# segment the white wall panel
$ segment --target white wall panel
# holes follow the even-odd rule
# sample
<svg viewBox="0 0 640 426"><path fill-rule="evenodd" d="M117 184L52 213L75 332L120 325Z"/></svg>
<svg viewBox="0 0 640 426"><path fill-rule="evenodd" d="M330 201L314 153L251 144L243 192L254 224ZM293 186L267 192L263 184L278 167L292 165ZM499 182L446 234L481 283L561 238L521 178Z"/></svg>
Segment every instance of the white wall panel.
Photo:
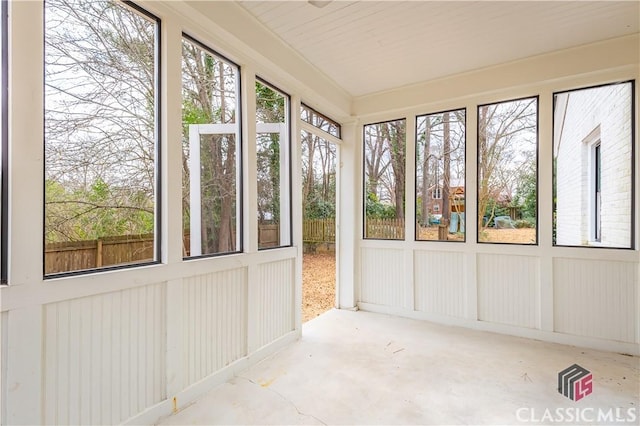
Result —
<svg viewBox="0 0 640 426"><path fill-rule="evenodd" d="M257 321L256 328L256 343L259 348L295 329L294 314L295 310L294 301L294 259L288 259L259 265L258 270L259 281L256 286L254 305L257 309L253 317Z"/></svg>
<svg viewBox="0 0 640 426"><path fill-rule="evenodd" d="M625 262L556 258L553 262L555 331L583 336L596 337L627 342L637 342L637 321L636 314L640 308L638 304L638 268L636 263Z"/></svg>
<svg viewBox="0 0 640 426"><path fill-rule="evenodd" d="M183 285L183 315L185 362L184 374L188 385L195 383L247 354L247 297L246 268L197 276L185 279Z"/></svg>
<svg viewBox="0 0 640 426"><path fill-rule="evenodd" d="M415 309L419 311L463 318L465 305L464 282L464 257L463 253L450 252L416 251L414 256L415 284Z"/></svg>
<svg viewBox="0 0 640 426"><path fill-rule="evenodd" d="M362 248L361 275L361 302L390 306L391 307L405 307L404 303L406 299L406 289L404 285L406 272L404 266L404 251L395 249L371 248Z"/></svg>
<svg viewBox="0 0 640 426"><path fill-rule="evenodd" d="M165 337L166 333L164 284L155 284L142 287L45 305L44 328L44 423L49 424L109 424L118 423L165 399Z"/></svg>
<svg viewBox="0 0 640 426"><path fill-rule="evenodd" d="M537 327L537 319L539 308L538 288L539 284L539 259L534 257L490 254L479 254L477 260L478 298L478 319L484 321L533 328Z"/></svg>

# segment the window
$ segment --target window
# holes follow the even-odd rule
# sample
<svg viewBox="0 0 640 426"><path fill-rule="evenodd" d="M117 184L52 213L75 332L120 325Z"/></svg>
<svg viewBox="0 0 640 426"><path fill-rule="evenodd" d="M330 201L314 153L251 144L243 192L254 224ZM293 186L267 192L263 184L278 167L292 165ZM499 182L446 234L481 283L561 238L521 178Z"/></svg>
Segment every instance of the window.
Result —
<svg viewBox="0 0 640 426"><path fill-rule="evenodd" d="M159 260L159 222L158 99L159 20L136 6L125 2L69 0L46 0L45 5L44 87L45 95L45 209L44 213L45 275L153 262Z"/></svg>
<svg viewBox="0 0 640 426"><path fill-rule="evenodd" d="M239 90L240 84L238 66L215 53L190 37L183 36L182 55L183 192L184 257L193 257L237 252L241 251L241 211L241 155Z"/></svg>
<svg viewBox="0 0 640 426"><path fill-rule="evenodd" d="M291 225L290 221L291 209L290 160L289 97L266 83L257 80L256 87L257 177L258 237L258 249L291 245Z"/></svg>
<svg viewBox="0 0 640 426"><path fill-rule="evenodd" d="M465 123L466 109L457 110L418 116L416 120L416 240L465 241L465 154L466 144Z"/></svg>
<svg viewBox="0 0 640 426"><path fill-rule="evenodd" d="M478 106L478 192L477 196L478 208L478 242L528 244L537 244L537 116L538 98L534 97Z"/></svg>
<svg viewBox="0 0 640 426"><path fill-rule="evenodd" d="M601 218L602 214L601 193L602 168L601 155L601 149L600 140L593 148L592 153L592 159L594 180L592 192L590 196L593 200L593 204L592 215L593 221L592 225L593 229L592 236L594 241L599 242L601 241Z"/></svg>
<svg viewBox="0 0 640 426"><path fill-rule="evenodd" d="M365 207L364 238L377 239L404 239L405 166L406 120L402 119L387 122L364 125L364 185Z"/></svg>
<svg viewBox="0 0 640 426"><path fill-rule="evenodd" d="M634 82L619 83L554 93L553 152L554 184L554 210L553 237L554 245L565 246L588 246L618 248L633 248L633 213L634 175L633 104Z"/></svg>
<svg viewBox="0 0 640 426"><path fill-rule="evenodd" d="M301 119L305 122L314 126L328 133L337 138L341 138L341 126L336 122L328 118L322 114L309 107L302 103L301 108Z"/></svg>

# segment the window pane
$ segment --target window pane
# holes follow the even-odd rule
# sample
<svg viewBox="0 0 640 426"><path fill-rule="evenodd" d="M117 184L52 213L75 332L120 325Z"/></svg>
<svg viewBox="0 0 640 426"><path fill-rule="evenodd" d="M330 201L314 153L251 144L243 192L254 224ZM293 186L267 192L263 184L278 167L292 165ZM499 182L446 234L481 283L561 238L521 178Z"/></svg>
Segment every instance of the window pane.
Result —
<svg viewBox="0 0 640 426"><path fill-rule="evenodd" d="M554 245L632 248L633 164L633 129L632 120L633 82L615 84L554 94Z"/></svg>
<svg viewBox="0 0 640 426"><path fill-rule="evenodd" d="M338 138L342 137L341 136L341 126L337 123L314 110L306 105L302 104L301 107L301 119L306 122Z"/></svg>
<svg viewBox="0 0 640 426"><path fill-rule="evenodd" d="M404 239L405 158L406 120L399 120L368 125L364 126L364 160L365 224L364 237L375 239Z"/></svg>
<svg viewBox="0 0 640 426"><path fill-rule="evenodd" d="M334 223L336 216L336 180L337 146L332 142L305 130L301 130L301 136L302 178L303 182L302 199L302 210L305 223L310 220L326 223ZM312 225L305 225L305 242L323 242L335 240L334 227L322 225L320 231L306 229ZM321 236L317 237L318 232Z"/></svg>
<svg viewBox="0 0 640 426"><path fill-rule="evenodd" d="M152 261L157 259L156 240L156 178L158 174L156 160L157 33L158 21L120 2L67 0L47 0L45 6L45 272L49 274Z"/></svg>
<svg viewBox="0 0 640 426"><path fill-rule="evenodd" d="M290 245L291 234L290 215L290 189L289 172L290 168L289 127L289 98L266 84L257 80L256 86L257 176L257 196L259 240L258 244L259 248L266 248Z"/></svg>
<svg viewBox="0 0 640 426"><path fill-rule="evenodd" d="M537 97L478 106L478 242L537 244Z"/></svg>
<svg viewBox="0 0 640 426"><path fill-rule="evenodd" d="M219 57L195 41L184 37L183 42L182 74L183 152L183 202L184 250L185 257L237 252L241 250L240 143L240 125L238 100L239 88L239 70L237 66Z"/></svg>
<svg viewBox="0 0 640 426"><path fill-rule="evenodd" d="M417 117L416 179L416 240L465 241L465 110L458 110L421 116Z"/></svg>

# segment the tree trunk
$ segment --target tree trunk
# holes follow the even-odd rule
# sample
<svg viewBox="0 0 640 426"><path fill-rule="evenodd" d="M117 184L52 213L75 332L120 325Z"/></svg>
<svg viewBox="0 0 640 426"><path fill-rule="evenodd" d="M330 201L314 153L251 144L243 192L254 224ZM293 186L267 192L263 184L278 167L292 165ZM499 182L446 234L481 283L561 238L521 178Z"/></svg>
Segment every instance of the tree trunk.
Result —
<svg viewBox="0 0 640 426"><path fill-rule="evenodd" d="M443 113L443 152L444 164L443 177L442 200L443 205L442 212L443 223L448 225L450 220L450 190L451 186L450 177L450 116L448 112Z"/></svg>
<svg viewBox="0 0 640 426"><path fill-rule="evenodd" d="M227 153L226 158L223 163L224 137L218 137L219 143L214 148L218 158L216 170L217 179L213 181L217 186L220 199L220 221L218 227L218 237L217 252L226 252L233 251L231 235L233 231L231 226L233 205L235 194L235 148L236 142L234 137L227 138ZM222 122L226 122L226 107L224 69L224 63L220 61L218 70L220 97L220 113Z"/></svg>
<svg viewBox="0 0 640 426"><path fill-rule="evenodd" d="M421 217L423 226L429 226L429 216L428 205L429 195L428 184L430 152L431 136L431 125L430 118L428 115L425 119L425 136L423 156L422 160L423 164L422 163L421 196Z"/></svg>
<svg viewBox="0 0 640 426"><path fill-rule="evenodd" d="M479 159L478 166L478 200L477 223L478 229L484 229L483 217L488 204L488 183L486 173L487 141L486 131L488 106L479 107L478 143L478 155Z"/></svg>

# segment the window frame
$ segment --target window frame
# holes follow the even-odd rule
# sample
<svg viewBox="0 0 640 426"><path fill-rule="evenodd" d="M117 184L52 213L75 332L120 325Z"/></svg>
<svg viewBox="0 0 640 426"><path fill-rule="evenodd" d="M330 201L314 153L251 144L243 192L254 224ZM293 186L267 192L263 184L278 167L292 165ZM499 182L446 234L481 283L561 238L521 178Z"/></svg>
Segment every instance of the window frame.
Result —
<svg viewBox="0 0 640 426"><path fill-rule="evenodd" d="M131 269L153 265L162 264L162 174L163 174L161 153L163 145L162 138L162 87L163 83L162 60L162 23L160 18L132 1L126 0L121 2L123 6L131 9L132 13L136 13L154 24L154 122L154 186L154 246L153 251L155 259L133 263L125 263L78 270L60 272L47 274L45 261L46 253L44 248L46 244L44 225L46 220L45 193L46 179L43 179L42 220L43 228L42 239L43 243L42 258L42 272L44 280L48 280L73 276L95 274L110 271ZM45 176L46 168L46 139L43 134L43 176ZM43 53L46 46L46 20L43 20ZM42 3L43 15L46 15L46 2ZM43 57L42 70L44 75L46 65ZM44 88L46 82L43 86L43 103L45 98Z"/></svg>
<svg viewBox="0 0 640 426"><path fill-rule="evenodd" d="M271 250L282 248L293 247L293 205L292 198L293 194L292 177L293 170L292 167L292 131L291 96L287 93L264 79L256 75L255 81L270 88L272 90L283 96L286 100L285 111L285 115L287 134L287 155L288 163L286 170L288 183L287 187L288 191L288 210L287 208L289 228L288 226L288 244L280 244L276 246L268 247L259 247L259 239L258 242L258 251ZM258 133L256 127L256 142ZM257 113L256 115L256 125L257 123ZM283 149L281 145L279 149ZM281 166L279 170L283 170Z"/></svg>
<svg viewBox="0 0 640 426"><path fill-rule="evenodd" d="M316 125L300 117L301 121L302 121L340 140L342 139L341 126L337 121L319 112L315 109L309 106L303 102L300 103L301 110L308 110L312 113L317 115L318 117L322 118L335 126L337 131L337 135L327 131Z"/></svg>
<svg viewBox="0 0 640 426"><path fill-rule="evenodd" d="M238 225L236 246L234 251L210 253L191 256L182 256L182 261L188 261L200 259L226 256L239 254L244 252L244 212L245 208L244 203L244 196L245 192L244 179L243 123L244 115L242 104L243 104L242 81L242 71L241 66L231 59L215 50L188 33L183 31L181 35L181 42L185 40L197 46L211 55L227 63L236 68L236 112L237 110L236 124L238 128L238 139L236 142L236 202L237 206L236 210L237 216L236 221ZM184 245L184 228L181 226L183 236L182 239ZM181 211L181 217L183 217L184 211ZM182 80L182 69L181 71L181 82Z"/></svg>
<svg viewBox="0 0 640 426"><path fill-rule="evenodd" d="M592 240L593 234L591 230L593 227L590 222L589 238L595 244L589 245L576 245L560 244L556 243L557 231L555 223L556 208L557 174L554 170L552 174L552 191L553 197L551 209L552 219L552 247L563 247L582 249L588 249L623 250L632 251L636 250L636 171L635 162L637 153L636 148L636 80L632 78L584 86L575 87L568 89L553 91L552 96L552 139L551 160L553 165L555 160L555 115L557 95L586 90L618 85L630 84L631 95L630 98L630 136L631 152L630 159L631 173L630 177L631 181L630 218L630 238L628 247L616 247L603 245L599 245L599 241ZM600 136L595 140L591 141L599 144ZM591 189L591 182L588 187Z"/></svg>
<svg viewBox="0 0 640 426"><path fill-rule="evenodd" d="M4 285L8 284L8 201L9 188L8 159L8 141L9 135L8 126L9 122L8 117L8 110L9 106L8 97L8 58L9 60L8 43L8 0L0 0L0 19L1 23L0 46L1 51L0 56L1 77L0 81L1 111L1 122L2 130L0 134L1 144L0 152L1 162L0 181L1 179L0 194L1 203L0 212L0 285Z"/></svg>
<svg viewBox="0 0 640 426"><path fill-rule="evenodd" d="M493 102L478 104L476 108L476 189L475 187L476 197L476 243L481 244L494 244L512 246L540 246L539 238L540 234L539 226L540 222L540 136L540 94L530 95ZM497 241L480 241L481 224L477 220L479 216L480 164L479 146L480 140L480 108L488 106L497 105L513 102L521 101L531 99L535 99L536 103L536 132L535 130L536 140L535 158L536 164L535 170L536 180L536 212L535 243L517 243Z"/></svg>

